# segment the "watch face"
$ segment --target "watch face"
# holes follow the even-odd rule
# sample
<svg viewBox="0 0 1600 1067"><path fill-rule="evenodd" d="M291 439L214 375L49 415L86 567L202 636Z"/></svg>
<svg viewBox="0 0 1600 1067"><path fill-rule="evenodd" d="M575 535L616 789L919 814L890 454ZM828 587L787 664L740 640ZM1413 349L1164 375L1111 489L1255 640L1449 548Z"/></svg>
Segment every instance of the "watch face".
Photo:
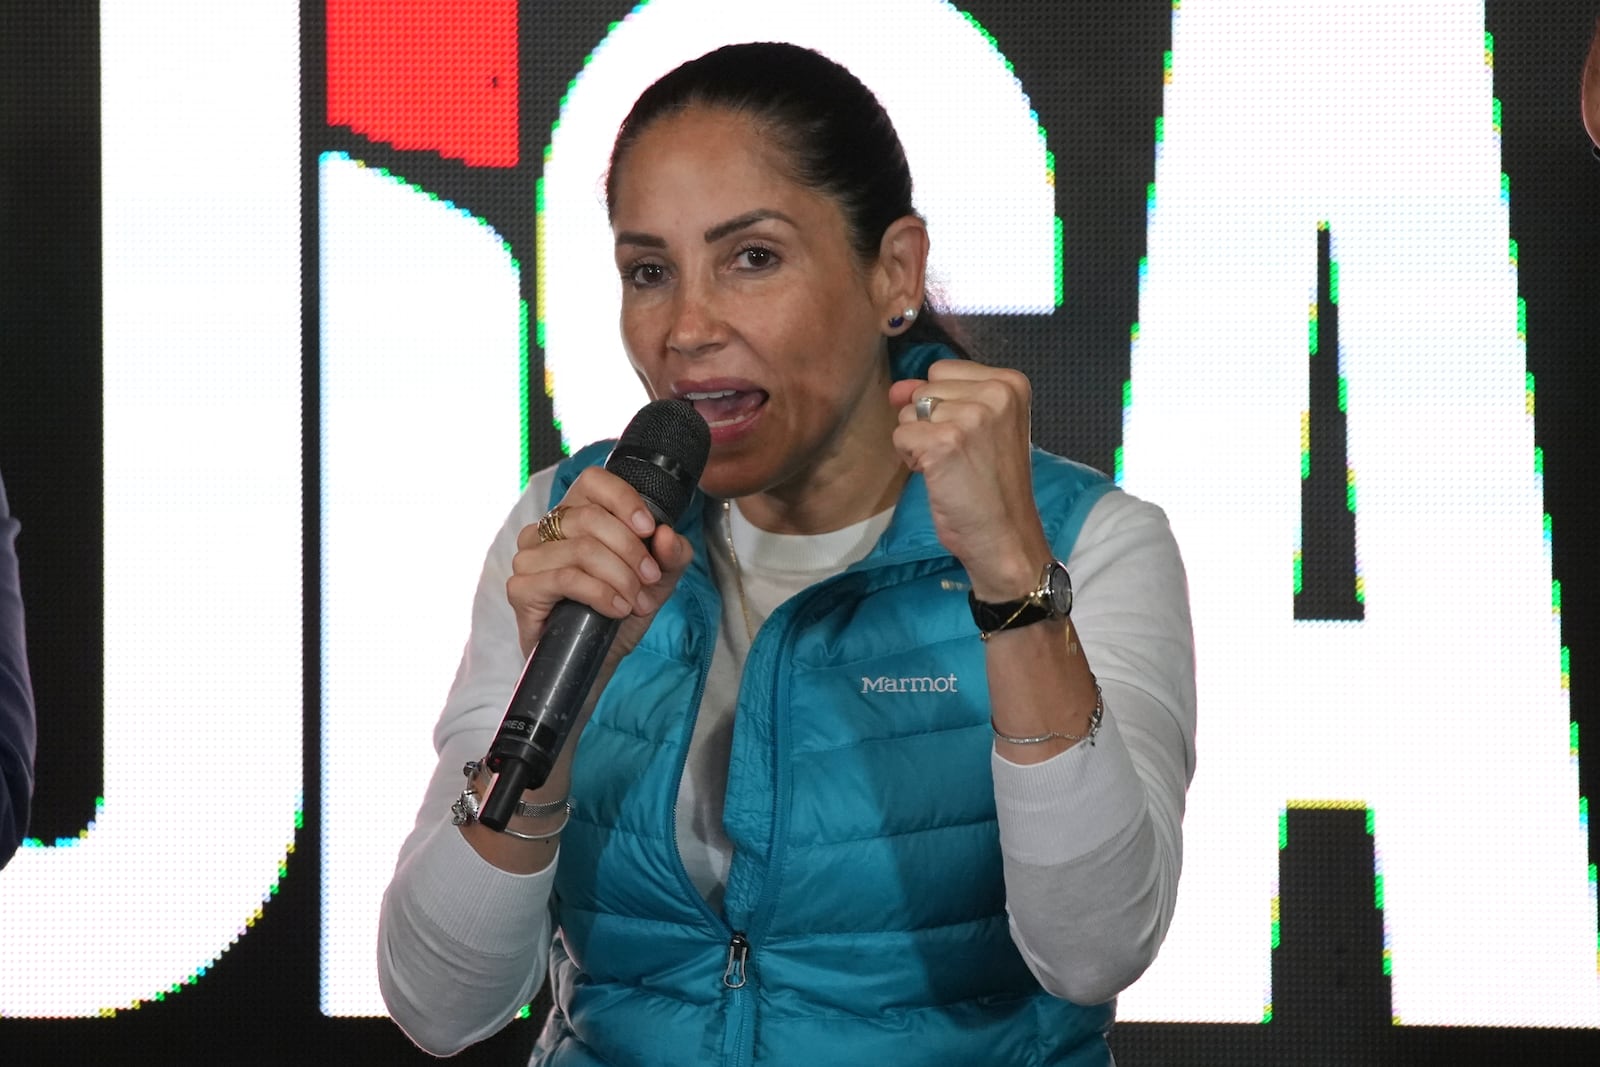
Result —
<svg viewBox="0 0 1600 1067"><path fill-rule="evenodd" d="M1053 561L1048 570L1048 595L1051 609L1055 615L1066 616L1070 614L1073 598L1072 586L1069 574L1065 566L1058 561Z"/></svg>

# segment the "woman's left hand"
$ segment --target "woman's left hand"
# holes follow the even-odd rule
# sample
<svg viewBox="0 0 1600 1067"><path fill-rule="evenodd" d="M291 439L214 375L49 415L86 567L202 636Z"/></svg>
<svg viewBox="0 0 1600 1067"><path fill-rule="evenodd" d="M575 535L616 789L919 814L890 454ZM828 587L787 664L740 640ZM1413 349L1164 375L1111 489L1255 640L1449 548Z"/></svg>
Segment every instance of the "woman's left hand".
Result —
<svg viewBox="0 0 1600 1067"><path fill-rule="evenodd" d="M908 467L924 476L933 521L940 541L966 568L978 598L998 602L1024 596L1036 587L1042 566L1053 554L1041 524L1032 489L1030 446L1031 385L1025 375L1012 369L987 366L966 360L948 359L932 363L927 378L895 381L889 391L890 404L900 409L893 443ZM928 404L933 408L926 419L918 418L918 401Z"/></svg>

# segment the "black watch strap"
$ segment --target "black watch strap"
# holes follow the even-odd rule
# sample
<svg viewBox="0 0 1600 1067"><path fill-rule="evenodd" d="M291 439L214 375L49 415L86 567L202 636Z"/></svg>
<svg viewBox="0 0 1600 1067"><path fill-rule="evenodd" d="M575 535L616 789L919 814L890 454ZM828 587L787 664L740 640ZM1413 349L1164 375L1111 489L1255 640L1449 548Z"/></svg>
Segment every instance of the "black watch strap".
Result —
<svg viewBox="0 0 1600 1067"><path fill-rule="evenodd" d="M1017 600L1002 602L980 602L969 589L968 600L974 622L983 634L1019 627L1046 620L1053 616L1051 610L1031 593Z"/></svg>
<svg viewBox="0 0 1600 1067"><path fill-rule="evenodd" d="M979 600L969 588L968 595L969 606L975 623L985 640L993 632L1015 628L1050 619L1069 616L1072 604L1072 585L1065 566L1057 560L1050 560L1042 570L1037 588L1023 597L1006 602L990 602Z"/></svg>

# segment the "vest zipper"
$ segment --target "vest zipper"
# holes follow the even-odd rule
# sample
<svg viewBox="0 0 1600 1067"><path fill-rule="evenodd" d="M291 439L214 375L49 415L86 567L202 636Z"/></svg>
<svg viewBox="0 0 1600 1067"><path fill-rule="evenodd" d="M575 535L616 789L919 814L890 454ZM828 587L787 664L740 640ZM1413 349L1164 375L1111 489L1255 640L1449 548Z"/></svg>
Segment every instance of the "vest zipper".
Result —
<svg viewBox="0 0 1600 1067"><path fill-rule="evenodd" d="M747 1067L754 1059L753 1036L754 1032L755 998L754 988L747 988L749 959L751 951L750 942L743 931L735 931L730 938L727 963L721 980L726 990L728 1022L724 1035L722 1063L731 1067Z"/></svg>
<svg viewBox="0 0 1600 1067"><path fill-rule="evenodd" d="M735 931L730 940L727 965L723 977L723 984L730 989L742 989L746 983L746 967L750 950L749 943L743 931Z"/></svg>

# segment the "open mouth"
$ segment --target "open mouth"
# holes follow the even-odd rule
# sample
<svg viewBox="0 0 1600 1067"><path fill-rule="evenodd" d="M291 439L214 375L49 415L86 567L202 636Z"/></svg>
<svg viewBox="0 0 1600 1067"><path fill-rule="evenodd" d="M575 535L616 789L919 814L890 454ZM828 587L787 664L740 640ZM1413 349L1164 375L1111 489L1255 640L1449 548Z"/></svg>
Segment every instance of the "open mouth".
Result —
<svg viewBox="0 0 1600 1067"><path fill-rule="evenodd" d="M722 389L711 391L682 393L682 398L691 402L697 411L713 430L737 424L749 418L767 402L768 395L765 391L757 390L746 391L731 389Z"/></svg>

